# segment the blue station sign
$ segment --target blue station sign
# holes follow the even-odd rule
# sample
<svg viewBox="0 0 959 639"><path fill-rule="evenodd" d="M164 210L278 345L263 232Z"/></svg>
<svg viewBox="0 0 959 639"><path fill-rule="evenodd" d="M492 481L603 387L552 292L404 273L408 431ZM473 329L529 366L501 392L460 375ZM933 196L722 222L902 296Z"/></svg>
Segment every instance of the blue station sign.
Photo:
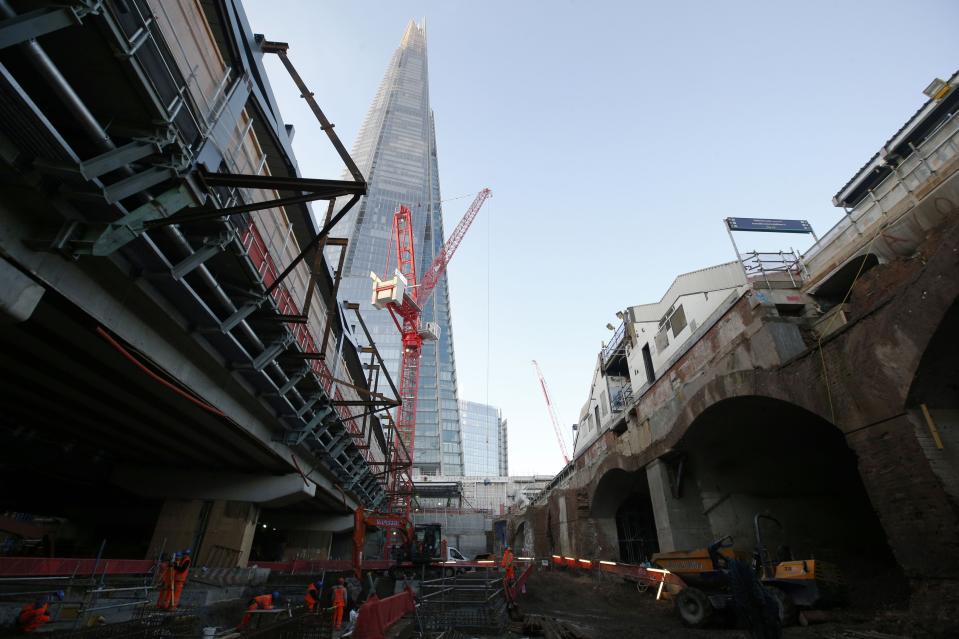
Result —
<svg viewBox="0 0 959 639"><path fill-rule="evenodd" d="M783 233L813 233L812 227L807 220L774 219L762 218L749 218L731 217L725 219L728 229L732 231L780 232Z"/></svg>

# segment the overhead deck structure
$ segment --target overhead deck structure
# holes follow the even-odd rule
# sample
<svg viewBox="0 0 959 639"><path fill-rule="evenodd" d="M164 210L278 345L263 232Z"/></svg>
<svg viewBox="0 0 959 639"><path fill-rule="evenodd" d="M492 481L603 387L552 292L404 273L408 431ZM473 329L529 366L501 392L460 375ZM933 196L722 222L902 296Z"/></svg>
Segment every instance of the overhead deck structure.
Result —
<svg viewBox="0 0 959 639"><path fill-rule="evenodd" d="M366 330L355 308L335 302L343 263L326 263L324 249L344 255L347 241L332 235L337 223L366 191L366 182L287 57L287 46L253 34L238 0L3 2L0 6L0 270L4 329L0 335L0 360L9 374L1 392L4 484L27 478L59 508L58 486L75 485L91 499L145 504L155 514L159 500L186 499L346 514L359 504L376 509L387 497L382 469L390 454L382 420L399 401L374 344L358 348L353 330ZM263 54L279 54L347 168L349 180L301 177L291 146L293 127L283 122L262 65ZM29 512L30 502L5 491L4 508ZM326 214L314 216L308 203L319 199ZM242 565L251 541L236 541L246 548L234 558Z"/></svg>

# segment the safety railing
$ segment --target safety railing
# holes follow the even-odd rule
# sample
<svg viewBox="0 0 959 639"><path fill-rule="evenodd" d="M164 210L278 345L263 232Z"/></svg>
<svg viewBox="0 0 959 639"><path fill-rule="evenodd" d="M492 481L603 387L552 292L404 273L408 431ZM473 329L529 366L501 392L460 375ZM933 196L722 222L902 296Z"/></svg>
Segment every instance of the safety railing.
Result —
<svg viewBox="0 0 959 639"><path fill-rule="evenodd" d="M247 248L249 258L262 276L264 285L268 287L276 280L279 272L271 253L267 248L256 223L251 221L244 232L241 243ZM312 359L308 365L316 373L324 390L335 400L343 402L346 398L342 389L336 385L334 377L324 360ZM295 315L300 314L300 307L294 299L284 283L274 289L272 294L279 311L284 314ZM294 324L292 330L294 338L304 353L319 353L319 345L308 327L303 324ZM363 434L354 414L350 407L338 404L335 409L350 432L361 438ZM362 454L367 461L373 460L372 446L362 450ZM358 395L354 392L351 399L357 399ZM328 351L333 347L328 344ZM332 354L328 352L327 357Z"/></svg>
<svg viewBox="0 0 959 639"><path fill-rule="evenodd" d="M625 352L626 324L624 320L615 331L607 344L603 348L601 355L603 365L605 367L614 356Z"/></svg>
<svg viewBox="0 0 959 639"><path fill-rule="evenodd" d="M627 384L619 389L611 398L611 408L613 412L622 412L633 403L633 392L631 384Z"/></svg>
<svg viewBox="0 0 959 639"><path fill-rule="evenodd" d="M870 239L863 236L863 232L890 215L905 212L900 203L908 199L913 204L917 203L915 192L955 159L959 154L959 114L953 114L920 144L912 147L912 152L860 201L811 247L801 257L810 277L818 276L820 269L829 268L842 247Z"/></svg>
<svg viewBox="0 0 959 639"><path fill-rule="evenodd" d="M804 269L800 255L794 250L789 251L767 252L750 251L740 256L742 265L747 278L751 281L763 280L768 288L772 286L772 282L789 282L793 288L798 288L804 280Z"/></svg>

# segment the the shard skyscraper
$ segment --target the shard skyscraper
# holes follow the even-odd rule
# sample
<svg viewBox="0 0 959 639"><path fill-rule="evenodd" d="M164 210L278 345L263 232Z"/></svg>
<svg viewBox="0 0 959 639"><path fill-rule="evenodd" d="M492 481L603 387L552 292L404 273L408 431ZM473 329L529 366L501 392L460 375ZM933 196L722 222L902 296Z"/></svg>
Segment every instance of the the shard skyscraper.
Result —
<svg viewBox="0 0 959 639"><path fill-rule="evenodd" d="M401 203L412 209L417 273L424 273L444 242L443 222L433 115L430 109L426 29L412 20L391 60L356 141L352 155L369 184L368 193L338 226L337 233L347 232L349 241L339 298L361 304L361 312L394 381L398 384L401 347L399 332L387 311L374 309L370 302L372 286L369 275L372 271L388 279L396 268L396 251L389 251L393 213ZM447 280L444 274L422 311L422 320L436 322L440 328L439 341L426 341L422 350L413 465L423 474L463 475L463 460L457 397L457 384Z"/></svg>

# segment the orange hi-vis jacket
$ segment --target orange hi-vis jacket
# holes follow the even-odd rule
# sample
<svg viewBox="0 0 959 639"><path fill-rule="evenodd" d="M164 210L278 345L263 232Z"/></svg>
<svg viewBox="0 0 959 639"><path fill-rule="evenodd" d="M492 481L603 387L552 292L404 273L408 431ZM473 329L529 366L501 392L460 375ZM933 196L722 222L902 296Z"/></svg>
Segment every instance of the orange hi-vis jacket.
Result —
<svg viewBox="0 0 959 639"><path fill-rule="evenodd" d="M346 601L347 591L345 587L341 585L337 585L332 589L332 593L333 599L332 601L333 607L345 607Z"/></svg>
<svg viewBox="0 0 959 639"><path fill-rule="evenodd" d="M249 624L252 619L252 612L259 609L266 610L273 610L273 599L272 594L264 594L252 598L249 603L247 608L247 612L242 619L238 627L239 628L244 628Z"/></svg>
<svg viewBox="0 0 959 639"><path fill-rule="evenodd" d="M315 583L310 583L307 588L305 598L305 602L308 610L313 611L318 603L320 595Z"/></svg>
<svg viewBox="0 0 959 639"><path fill-rule="evenodd" d="M45 603L40 606L33 604L27 604L22 608L17 620L17 624L20 630L30 633L35 631L43 625L51 620L51 618L48 613L49 607L49 603Z"/></svg>

